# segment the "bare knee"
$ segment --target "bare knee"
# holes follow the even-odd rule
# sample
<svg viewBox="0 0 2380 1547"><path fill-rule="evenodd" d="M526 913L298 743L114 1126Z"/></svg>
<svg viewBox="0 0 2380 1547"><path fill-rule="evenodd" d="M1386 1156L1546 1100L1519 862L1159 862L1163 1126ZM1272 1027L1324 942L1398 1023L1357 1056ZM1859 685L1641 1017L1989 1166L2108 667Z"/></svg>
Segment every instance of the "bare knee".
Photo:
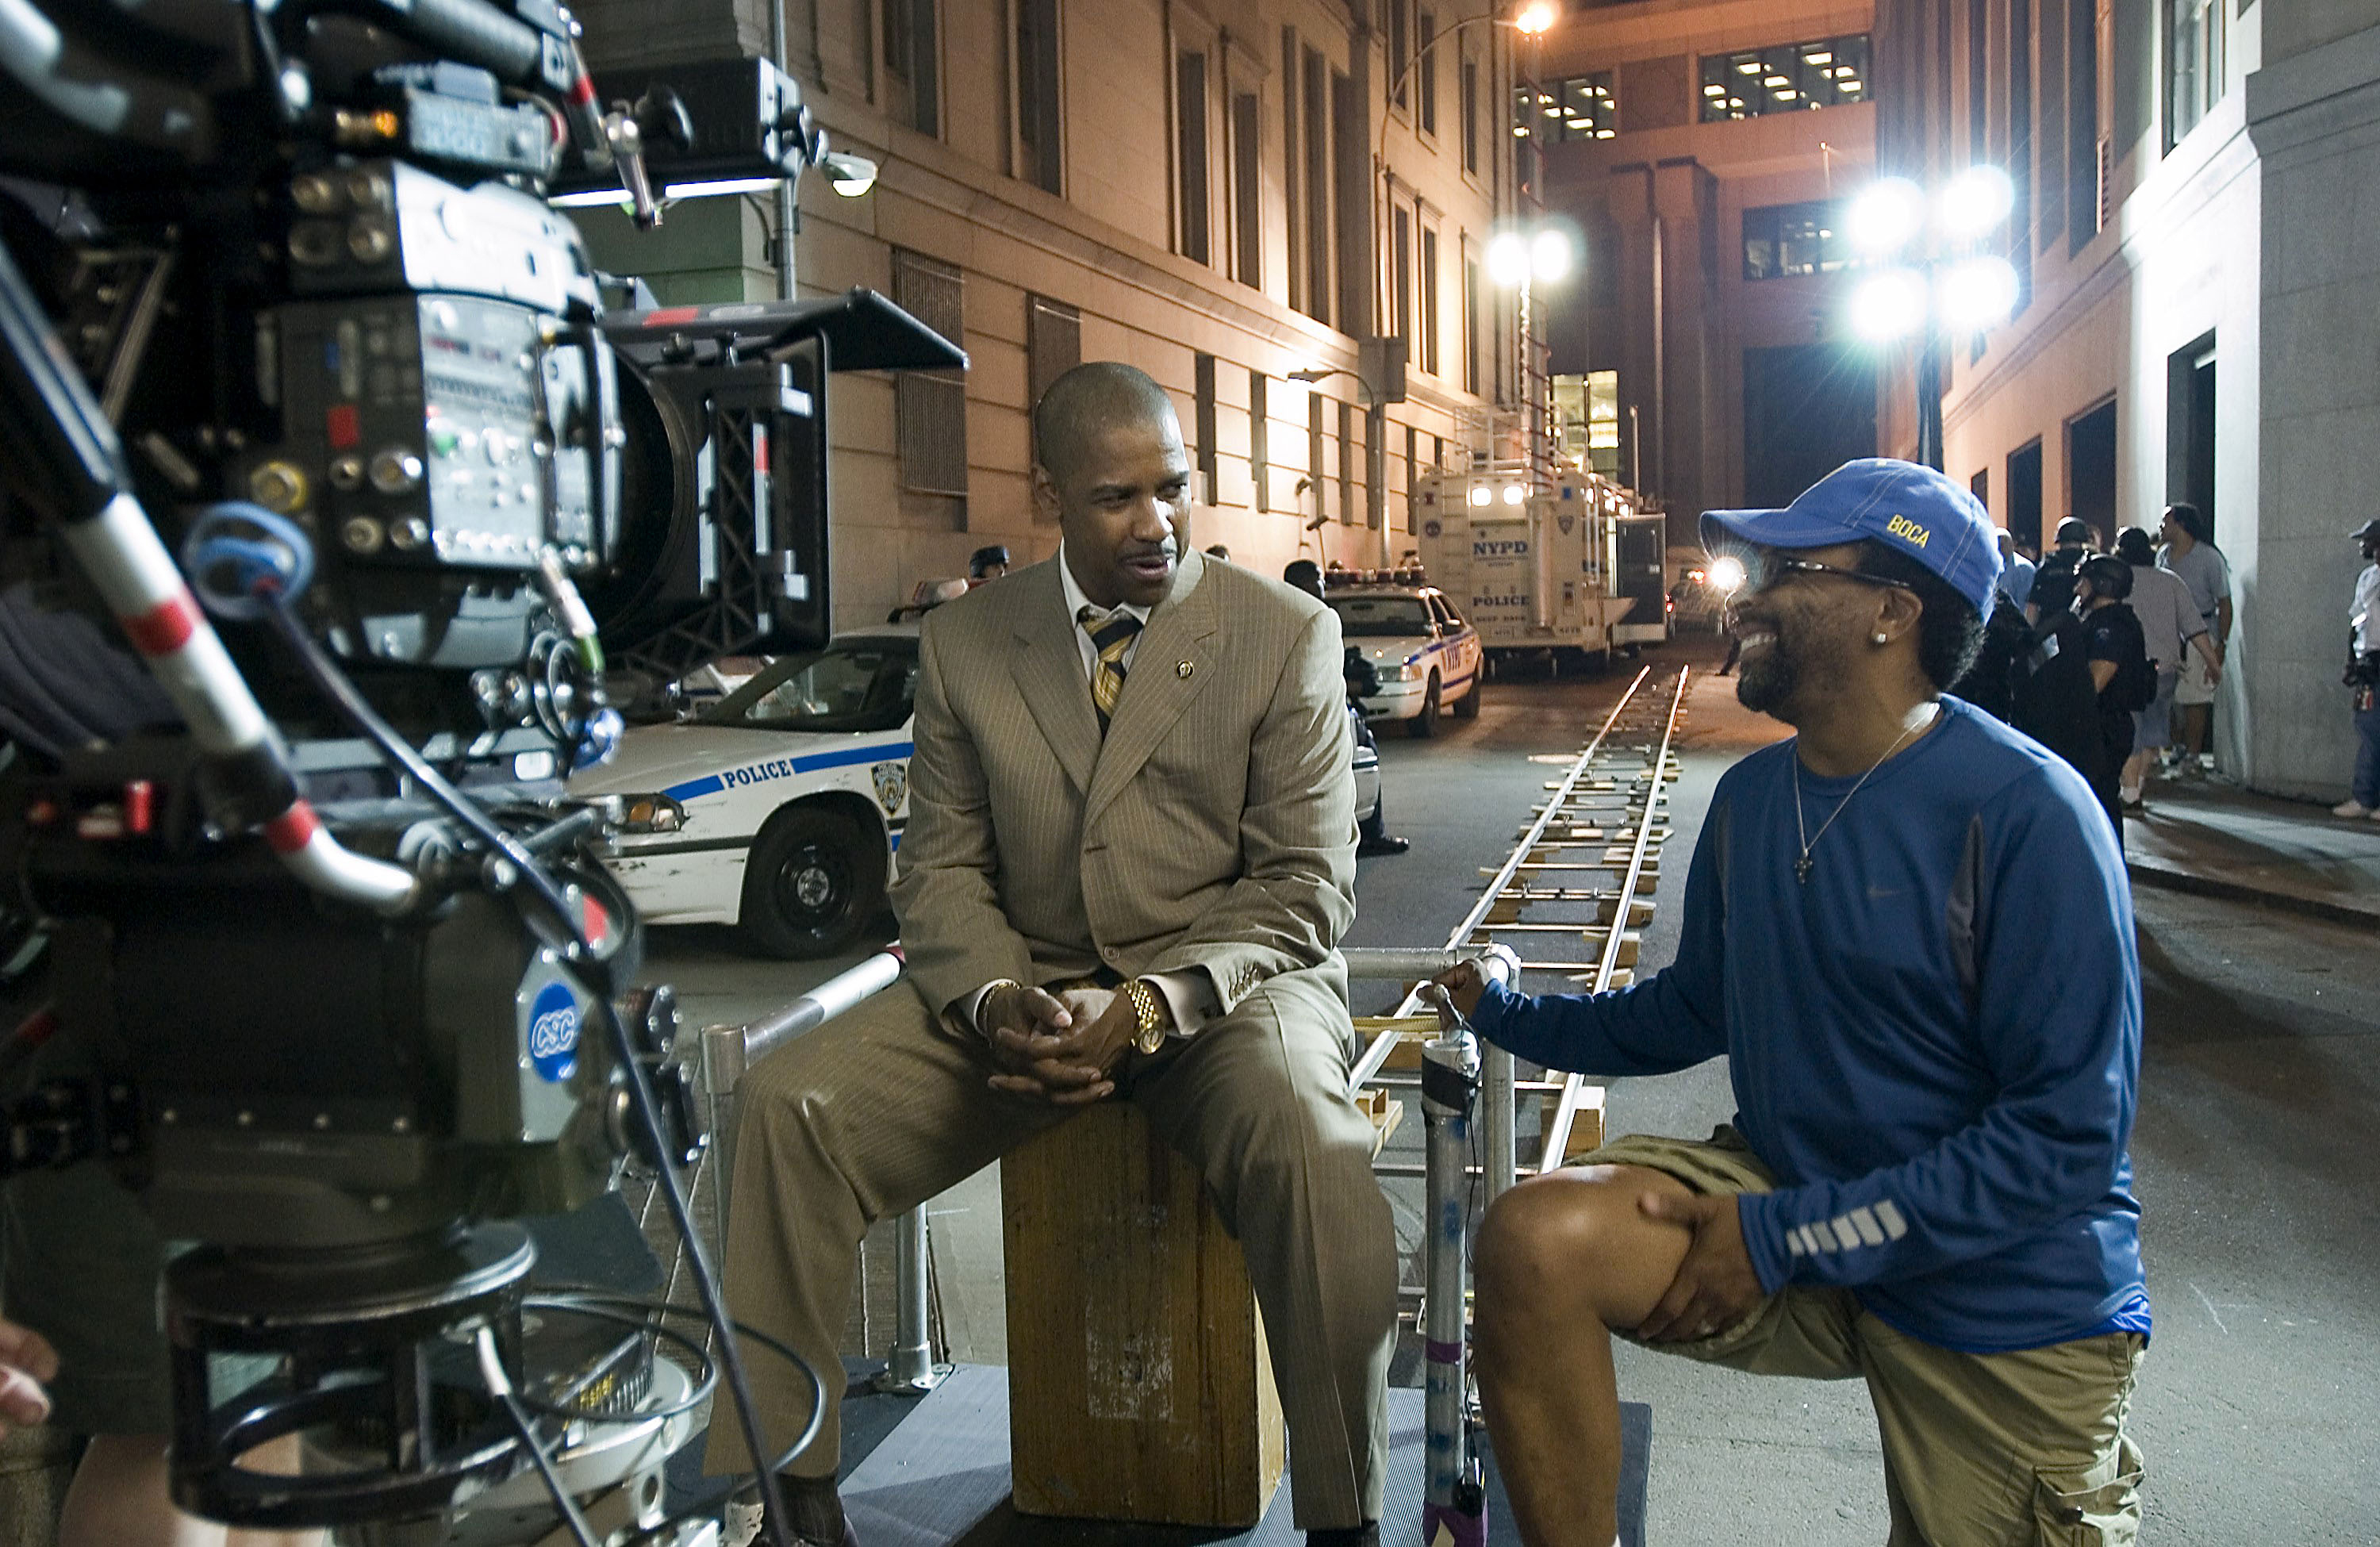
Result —
<svg viewBox="0 0 2380 1547"><path fill-rule="evenodd" d="M1671 1280L1689 1241L1683 1229L1645 1219L1636 1202L1645 1190L1680 1188L1671 1178L1633 1168L1603 1167L1530 1179L1498 1198L1482 1223L1475 1259L1481 1321L1594 1319L1605 1327L1632 1327L1641 1321Z"/></svg>

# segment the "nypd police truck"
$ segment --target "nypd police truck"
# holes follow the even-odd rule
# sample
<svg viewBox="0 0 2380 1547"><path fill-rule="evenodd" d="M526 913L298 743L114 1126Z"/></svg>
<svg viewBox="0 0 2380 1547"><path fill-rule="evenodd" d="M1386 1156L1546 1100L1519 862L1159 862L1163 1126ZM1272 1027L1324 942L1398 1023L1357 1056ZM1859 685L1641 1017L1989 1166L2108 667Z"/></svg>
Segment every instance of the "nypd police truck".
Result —
<svg viewBox="0 0 2380 1547"><path fill-rule="evenodd" d="M1499 466L1425 477L1415 486L1418 555L1433 579L1464 608L1493 664L1534 657L1558 668L1607 663L1614 648L1640 641L1640 601L1616 582L1634 576L1624 561L1633 554L1633 533L1653 522L1657 562L1652 582L1652 614L1660 618L1667 603L1658 567L1659 518L1640 516L1633 493L1593 474L1575 474L1550 487L1534 486L1522 468Z"/></svg>

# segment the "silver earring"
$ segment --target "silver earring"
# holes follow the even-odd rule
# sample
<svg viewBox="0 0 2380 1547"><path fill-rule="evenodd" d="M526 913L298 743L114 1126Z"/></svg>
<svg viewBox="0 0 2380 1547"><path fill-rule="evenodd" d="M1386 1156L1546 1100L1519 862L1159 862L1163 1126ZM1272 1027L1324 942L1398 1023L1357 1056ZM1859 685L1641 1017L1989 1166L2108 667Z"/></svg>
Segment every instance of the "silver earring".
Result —
<svg viewBox="0 0 2380 1547"><path fill-rule="evenodd" d="M1878 632L1873 636L1873 642L1880 646L1888 643L1888 637L1886 633Z"/></svg>

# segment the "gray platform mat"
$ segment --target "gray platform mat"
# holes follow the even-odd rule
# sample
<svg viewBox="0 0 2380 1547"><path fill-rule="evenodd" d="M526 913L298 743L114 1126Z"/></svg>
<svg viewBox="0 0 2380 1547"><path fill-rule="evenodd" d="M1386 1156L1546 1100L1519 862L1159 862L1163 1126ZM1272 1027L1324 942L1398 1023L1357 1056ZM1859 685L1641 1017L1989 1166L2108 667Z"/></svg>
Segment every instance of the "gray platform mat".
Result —
<svg viewBox="0 0 2380 1547"><path fill-rule="evenodd" d="M1007 1370L995 1366L962 1366L932 1394L921 1400L856 1464L847 1453L843 1494L846 1512L865 1547L1299 1547L1303 1540L1291 1522L1290 1484L1285 1479L1264 1519L1253 1530L1232 1531L1062 1520L1017 1516L1010 1507ZM1419 1390L1392 1389L1389 1394L1391 1450L1381 1531L1382 1547L1421 1547L1423 1399ZM1643 1404L1622 1403L1623 1454L1619 1517L1623 1547L1642 1547L1651 1411ZM1492 1455L1488 1457L1489 1541L1518 1543Z"/></svg>

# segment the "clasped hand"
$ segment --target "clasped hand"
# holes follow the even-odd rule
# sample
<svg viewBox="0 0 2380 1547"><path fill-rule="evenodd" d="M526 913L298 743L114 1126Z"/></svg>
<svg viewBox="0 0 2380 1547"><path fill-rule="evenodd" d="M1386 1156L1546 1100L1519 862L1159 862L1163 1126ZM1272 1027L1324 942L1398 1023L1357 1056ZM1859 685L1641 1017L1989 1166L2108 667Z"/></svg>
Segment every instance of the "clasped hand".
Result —
<svg viewBox="0 0 2380 1547"><path fill-rule="evenodd" d="M1138 1022L1127 995L1094 987L1053 994L1040 988L1002 987L984 1005L982 1017L1000 1072L989 1080L995 1090L1062 1106L1085 1105L1103 1100L1114 1093L1112 1074L1128 1047Z"/></svg>

